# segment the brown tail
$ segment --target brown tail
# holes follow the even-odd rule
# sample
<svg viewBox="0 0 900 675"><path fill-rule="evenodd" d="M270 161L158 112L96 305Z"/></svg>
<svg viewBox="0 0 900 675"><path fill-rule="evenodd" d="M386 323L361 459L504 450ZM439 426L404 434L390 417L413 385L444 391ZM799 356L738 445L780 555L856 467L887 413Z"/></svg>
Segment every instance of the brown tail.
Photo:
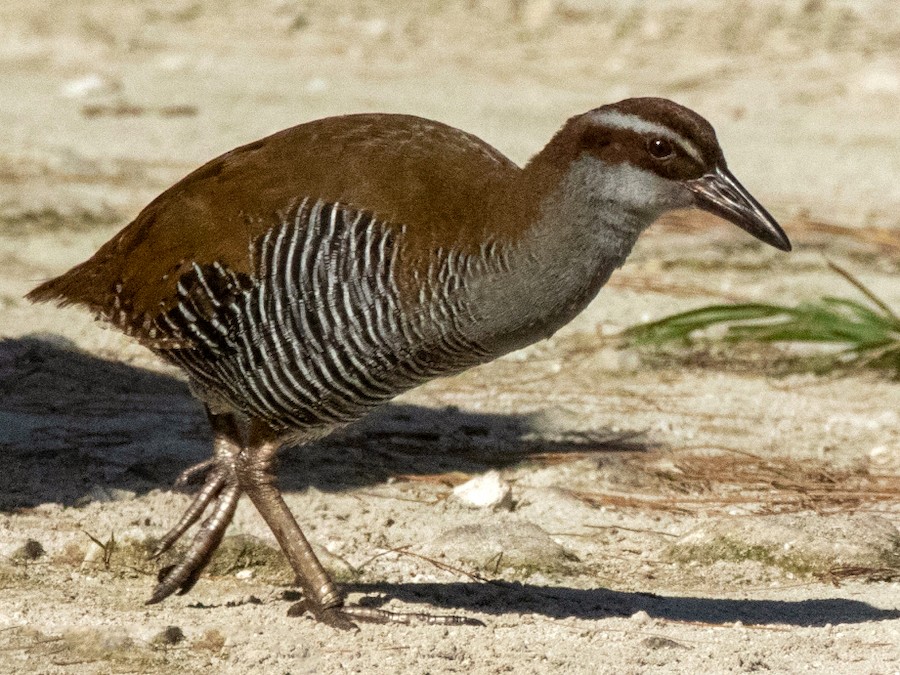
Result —
<svg viewBox="0 0 900 675"><path fill-rule="evenodd" d="M101 304L91 291L103 286L97 283L101 274L94 260L89 260L74 267L65 273L41 284L26 294L25 298L32 302L53 302L60 306L75 304L81 304L95 310L101 309Z"/></svg>

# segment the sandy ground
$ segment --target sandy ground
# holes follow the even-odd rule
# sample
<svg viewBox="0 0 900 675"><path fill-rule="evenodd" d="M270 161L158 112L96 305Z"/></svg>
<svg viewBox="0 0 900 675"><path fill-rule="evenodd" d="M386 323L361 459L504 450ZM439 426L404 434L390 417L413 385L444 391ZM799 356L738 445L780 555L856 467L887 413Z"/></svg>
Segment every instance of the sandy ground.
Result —
<svg viewBox="0 0 900 675"><path fill-rule="evenodd" d="M214 672L219 673L660 673L787 672L887 674L900 671L900 385L875 373L820 376L790 368L776 349L660 357L617 348L605 336L626 325L705 303L747 299L792 303L830 293L855 293L824 266L826 256L851 270L896 307L900 307L900 22L893 1L747 2L725 12L716 2L645 3L535 0L431 3L265 2L83 2L9 0L0 7L0 323L0 673ZM403 111L440 119L479 134L520 162L539 148L566 117L611 100L641 94L667 95L699 110L715 123L733 171L783 222L797 248L790 256L765 248L731 226L692 216L656 226L587 312L551 340L462 376L428 384L313 449L285 451L279 476L291 508L351 596L399 610L456 613L481 618L486 628L368 627L349 635L285 614L295 595L273 539L249 504L243 502L221 553L191 594L146 607L157 565L143 559L148 542L168 529L189 500L168 488L179 471L209 454L204 416L178 373L78 311L29 306L21 297L36 283L84 259L156 194L206 158L280 128L324 115L366 110ZM472 508L453 495L452 487L495 470L511 497L497 508Z"/></svg>

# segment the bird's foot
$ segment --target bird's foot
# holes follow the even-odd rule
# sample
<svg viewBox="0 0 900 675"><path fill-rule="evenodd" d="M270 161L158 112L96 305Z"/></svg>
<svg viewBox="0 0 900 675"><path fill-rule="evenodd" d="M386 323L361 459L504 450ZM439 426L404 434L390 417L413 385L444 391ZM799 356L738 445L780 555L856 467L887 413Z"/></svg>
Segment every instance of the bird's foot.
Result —
<svg viewBox="0 0 900 675"><path fill-rule="evenodd" d="M190 475L195 475L200 471L208 472L206 481L189 506L178 521L157 543L150 555L152 559L157 558L167 551L203 514L211 503L219 498L227 481L227 472L221 468L210 471L210 466L204 466L216 461L210 460L192 467L183 472L176 481L176 485L182 484L190 479Z"/></svg>
<svg viewBox="0 0 900 675"><path fill-rule="evenodd" d="M232 472L219 466L210 470L204 467L209 473L203 486L191 504L173 528L164 535L151 554L154 559L167 551L204 513L212 503L213 509L196 534L188 549L176 564L161 569L158 576L159 582L147 604L157 603L176 592L183 594L192 588L221 541L237 506L241 491Z"/></svg>
<svg viewBox="0 0 900 675"><path fill-rule="evenodd" d="M357 622L384 624L419 624L449 626L486 626L480 620L468 617L455 615L433 615L425 613L403 613L356 605L343 605L327 608L314 607L304 599L288 608L288 616L300 616L309 611L314 619L332 627L343 630L358 630Z"/></svg>

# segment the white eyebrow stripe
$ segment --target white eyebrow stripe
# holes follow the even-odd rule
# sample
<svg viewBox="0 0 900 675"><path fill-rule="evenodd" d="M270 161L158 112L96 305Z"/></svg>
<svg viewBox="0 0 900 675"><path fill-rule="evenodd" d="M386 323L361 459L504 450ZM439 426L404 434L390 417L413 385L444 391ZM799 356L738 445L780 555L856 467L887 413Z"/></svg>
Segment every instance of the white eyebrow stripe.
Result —
<svg viewBox="0 0 900 675"><path fill-rule="evenodd" d="M654 134L667 139L675 143L700 164L704 164L702 156L696 146L681 135L668 128L653 122L648 121L634 114L626 114L612 110L596 114L595 118L598 123L614 128L630 130L640 134Z"/></svg>

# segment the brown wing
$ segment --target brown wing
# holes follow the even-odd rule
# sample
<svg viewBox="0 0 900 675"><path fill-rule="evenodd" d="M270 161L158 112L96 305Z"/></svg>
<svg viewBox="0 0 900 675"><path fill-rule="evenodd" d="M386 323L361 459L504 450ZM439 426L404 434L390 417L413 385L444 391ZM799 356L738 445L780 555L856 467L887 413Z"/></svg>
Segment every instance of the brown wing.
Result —
<svg viewBox="0 0 900 675"><path fill-rule="evenodd" d="M405 246L422 252L449 245L473 253L485 239L486 215L492 202L521 170L502 154L474 136L433 121L402 115L363 114L323 119L288 129L231 151L200 167L156 198L129 224L87 261L34 289L27 297L32 300L85 305L126 329L137 329L176 302L178 280L196 265L220 264L237 275L251 274L250 245L304 197L345 204L377 214L380 219L405 225Z"/></svg>

